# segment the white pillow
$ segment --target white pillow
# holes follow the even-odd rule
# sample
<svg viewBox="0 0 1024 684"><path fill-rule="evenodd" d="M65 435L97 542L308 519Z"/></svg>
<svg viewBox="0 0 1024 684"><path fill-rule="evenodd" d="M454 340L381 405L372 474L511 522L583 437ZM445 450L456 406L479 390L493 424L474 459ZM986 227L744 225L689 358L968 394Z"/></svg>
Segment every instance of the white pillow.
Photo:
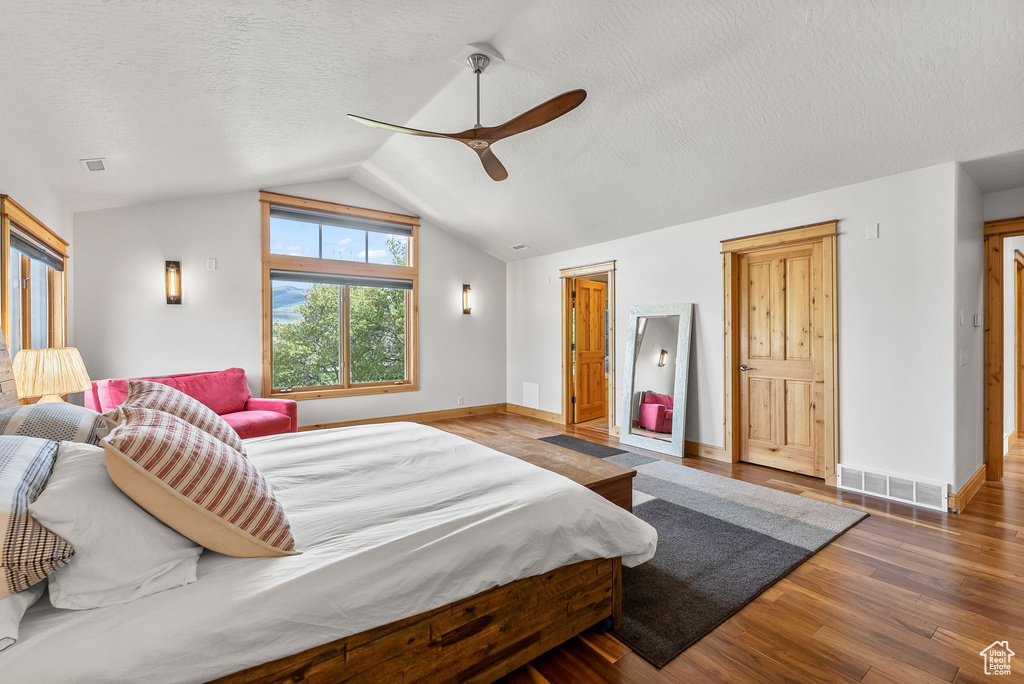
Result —
<svg viewBox="0 0 1024 684"><path fill-rule="evenodd" d="M50 600L54 607L69 609L87 609L121 604L162 591L188 584L196 580L196 567L202 548L147 513L119 490L107 473L103 447L62 441L59 446L54 469L44 490L29 507L30 514L44 526L72 544L77 551L67 565L51 575L49 584Z"/></svg>
<svg viewBox="0 0 1024 684"><path fill-rule="evenodd" d="M24 614L44 593L46 586L46 581L41 581L22 591L9 596L0 600L0 652L16 643L18 638L20 622Z"/></svg>

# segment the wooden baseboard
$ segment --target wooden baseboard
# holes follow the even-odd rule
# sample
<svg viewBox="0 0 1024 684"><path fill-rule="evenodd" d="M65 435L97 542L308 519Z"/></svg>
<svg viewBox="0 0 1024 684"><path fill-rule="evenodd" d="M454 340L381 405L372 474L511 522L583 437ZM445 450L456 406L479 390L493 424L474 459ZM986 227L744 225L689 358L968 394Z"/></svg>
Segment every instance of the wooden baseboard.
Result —
<svg viewBox="0 0 1024 684"><path fill-rule="evenodd" d="M564 424L564 420L562 414L522 406L510 403L505 404L505 412L512 414L521 415L559 424Z"/></svg>
<svg viewBox="0 0 1024 684"><path fill-rule="evenodd" d="M298 431L304 431L361 425L403 421L414 422L425 422L499 413L505 413L530 417L563 426L563 415L509 403L500 403L487 405L378 417L364 419L300 426ZM685 441L684 456L699 457L728 462L725 450L721 448L691 441ZM610 431L611 436L618 436L619 428L614 426Z"/></svg>
<svg viewBox="0 0 1024 684"><path fill-rule="evenodd" d="M1020 441L1020 429L1014 429L1010 434L1007 439L1008 447L1012 448L1016 442Z"/></svg>
<svg viewBox="0 0 1024 684"><path fill-rule="evenodd" d="M979 468L962 488L958 492L949 494L947 505L950 510L958 513L962 512L986 480L986 465L982 464Z"/></svg>
<svg viewBox="0 0 1024 684"><path fill-rule="evenodd" d="M685 441L684 446L684 456L707 458L720 461L731 462L728 457L724 448L708 445L702 443L690 441Z"/></svg>
<svg viewBox="0 0 1024 684"><path fill-rule="evenodd" d="M413 422L425 422L455 418L500 413L505 411L505 403L494 404L424 412L396 415L338 422L301 426L298 431L305 431L359 425L406 421Z"/></svg>

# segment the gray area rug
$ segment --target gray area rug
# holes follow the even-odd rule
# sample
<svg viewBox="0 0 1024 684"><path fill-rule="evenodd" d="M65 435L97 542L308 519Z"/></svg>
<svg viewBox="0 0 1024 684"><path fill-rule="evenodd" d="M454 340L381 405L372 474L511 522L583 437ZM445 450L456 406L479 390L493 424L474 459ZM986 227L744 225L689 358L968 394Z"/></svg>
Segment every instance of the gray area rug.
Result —
<svg viewBox="0 0 1024 684"><path fill-rule="evenodd" d="M624 451L606 460L638 470L634 483L634 514L656 527L659 537L656 557L639 567L623 569L623 623L614 635L645 659L660 668L722 623L757 596L867 515L862 512Z"/></svg>
<svg viewBox="0 0 1024 684"><path fill-rule="evenodd" d="M607 458L614 455L627 453L622 449L599 444L564 434L559 434L547 437L539 438L540 441L571 449L582 453L600 458Z"/></svg>

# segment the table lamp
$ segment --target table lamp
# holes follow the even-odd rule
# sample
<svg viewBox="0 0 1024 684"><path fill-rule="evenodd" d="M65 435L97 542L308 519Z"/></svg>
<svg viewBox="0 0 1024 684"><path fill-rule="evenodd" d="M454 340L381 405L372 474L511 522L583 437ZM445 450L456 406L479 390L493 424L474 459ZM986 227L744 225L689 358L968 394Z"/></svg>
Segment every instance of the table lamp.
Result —
<svg viewBox="0 0 1024 684"><path fill-rule="evenodd" d="M90 390L91 383L83 360L78 350L71 347L61 348L25 349L18 352L13 361L13 372L19 398L41 397L39 403L62 402L61 395Z"/></svg>

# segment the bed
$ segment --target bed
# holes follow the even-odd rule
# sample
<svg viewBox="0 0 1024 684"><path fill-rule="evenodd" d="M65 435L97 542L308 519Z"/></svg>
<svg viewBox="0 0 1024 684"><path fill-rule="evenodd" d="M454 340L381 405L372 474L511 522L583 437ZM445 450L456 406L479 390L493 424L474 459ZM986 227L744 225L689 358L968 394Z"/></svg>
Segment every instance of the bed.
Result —
<svg viewBox="0 0 1024 684"><path fill-rule="evenodd" d="M653 528L597 494L561 476L449 433L413 423L391 423L272 436L245 441L249 456L269 480L289 516L301 556L244 560L204 551L195 583L114 607L82 611L55 610L44 597L25 615L18 644L0 654L4 682L191 682L492 681L603 619L617 616L621 599L621 565L638 565L653 556L658 538Z"/></svg>

